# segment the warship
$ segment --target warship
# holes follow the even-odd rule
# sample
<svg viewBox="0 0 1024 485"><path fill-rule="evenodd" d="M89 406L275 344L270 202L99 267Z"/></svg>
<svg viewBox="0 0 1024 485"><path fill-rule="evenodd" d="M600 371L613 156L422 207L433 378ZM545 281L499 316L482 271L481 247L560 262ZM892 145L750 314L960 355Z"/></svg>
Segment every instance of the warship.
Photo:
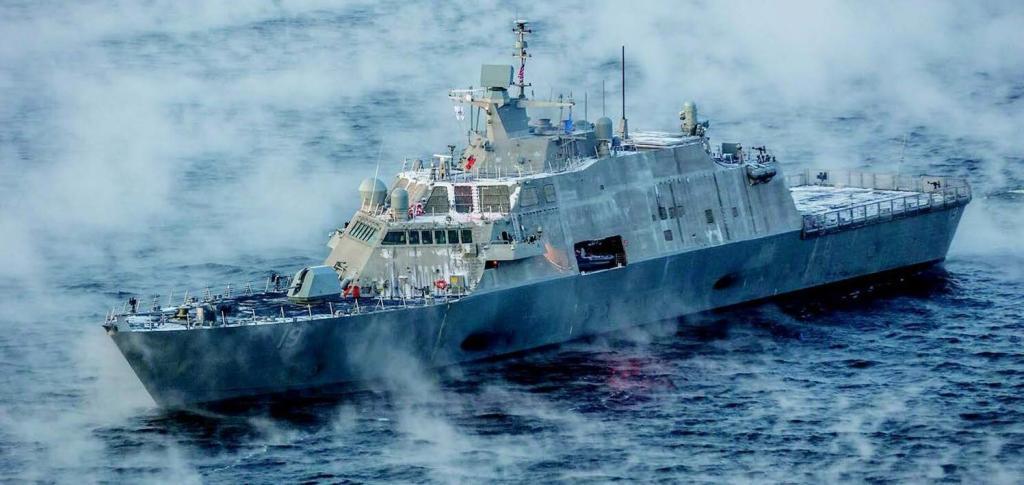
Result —
<svg viewBox="0 0 1024 485"><path fill-rule="evenodd" d="M632 131L626 118L625 49L622 54L622 113L617 129L605 115L593 122L573 119L574 100L567 96L542 101L526 96L527 21L514 21L516 63L482 65L479 88L450 90L457 118L469 121L465 147L406 164L388 185L375 177L361 182L358 212L328 236L329 252L322 265L303 268L290 277L272 275L260 289L251 284L206 291L169 302L159 297L144 308L137 297L108 314L103 326L158 406L177 408L258 396L336 388L347 389L387 377L409 364L431 368L482 360L873 275L924 267L943 261L972 190L963 178L802 168L786 174L770 149L709 141L709 122L700 120L695 103L683 102L678 131ZM529 117L531 112L558 113L558 119Z"/></svg>

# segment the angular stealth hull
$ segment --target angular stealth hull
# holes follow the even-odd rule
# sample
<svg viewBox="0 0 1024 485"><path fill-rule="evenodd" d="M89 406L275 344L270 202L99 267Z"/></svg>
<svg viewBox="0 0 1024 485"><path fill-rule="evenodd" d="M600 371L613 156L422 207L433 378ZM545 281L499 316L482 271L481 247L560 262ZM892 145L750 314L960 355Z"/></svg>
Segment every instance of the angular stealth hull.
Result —
<svg viewBox="0 0 1024 485"><path fill-rule="evenodd" d="M158 405L173 407L386 378L399 367L408 365L441 366L478 360L576 339L888 271L943 261L963 211L961 203L882 222L851 227L812 237L799 230L693 250L630 263L622 267L591 273L555 277L523 286L474 293L456 301L333 318L301 320L283 324L230 326L168 331L110 331L113 339Z"/></svg>

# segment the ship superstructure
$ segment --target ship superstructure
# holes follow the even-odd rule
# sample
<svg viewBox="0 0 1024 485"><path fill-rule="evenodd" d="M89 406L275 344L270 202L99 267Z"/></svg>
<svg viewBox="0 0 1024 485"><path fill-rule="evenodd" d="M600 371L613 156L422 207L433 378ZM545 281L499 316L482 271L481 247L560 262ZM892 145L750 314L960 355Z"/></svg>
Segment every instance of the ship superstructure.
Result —
<svg viewBox="0 0 1024 485"><path fill-rule="evenodd" d="M360 208L348 223L331 233L324 264L299 270L292 278L273 277L260 292L248 287L239 294L209 292L143 311L136 302L109 317L105 326L157 403L173 406L350 383L383 377L400 355L432 367L477 360L896 269L932 264L944 258L971 190L964 179L865 173L834 170L804 170L786 176L768 148L725 143L713 147L693 102L684 103L677 132L630 131L624 112L616 132L610 119L573 120L573 99L541 101L525 97L526 21L515 22L518 65L483 65L479 88L450 91L458 115L470 118L466 147L408 163L389 185L373 177L360 183ZM561 111L557 119L529 117L534 110Z"/></svg>

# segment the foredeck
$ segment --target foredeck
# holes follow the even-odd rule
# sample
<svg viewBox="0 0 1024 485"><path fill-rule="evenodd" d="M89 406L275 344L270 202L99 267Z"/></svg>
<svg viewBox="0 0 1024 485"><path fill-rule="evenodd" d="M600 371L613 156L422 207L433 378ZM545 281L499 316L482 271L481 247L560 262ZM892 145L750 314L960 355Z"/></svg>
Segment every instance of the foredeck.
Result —
<svg viewBox="0 0 1024 485"><path fill-rule="evenodd" d="M134 311L128 304L108 314L106 321L108 327L117 326L119 330L142 331L174 331L287 323L345 317L453 302L466 295L432 295L401 298L367 297L355 298L338 296L321 299L307 304L290 302L284 289L268 289L261 292L246 292L240 295L214 294L208 289L202 298L186 296L180 305L157 305L162 297L154 296L154 304L147 311L137 307ZM204 308L205 318L200 318L200 308Z"/></svg>
<svg viewBox="0 0 1024 485"><path fill-rule="evenodd" d="M859 172L809 169L785 178L797 209L803 217L802 234L807 237L885 221L921 212L964 205L971 200L971 188L965 179L950 177L922 176L907 176L895 174L878 174Z"/></svg>

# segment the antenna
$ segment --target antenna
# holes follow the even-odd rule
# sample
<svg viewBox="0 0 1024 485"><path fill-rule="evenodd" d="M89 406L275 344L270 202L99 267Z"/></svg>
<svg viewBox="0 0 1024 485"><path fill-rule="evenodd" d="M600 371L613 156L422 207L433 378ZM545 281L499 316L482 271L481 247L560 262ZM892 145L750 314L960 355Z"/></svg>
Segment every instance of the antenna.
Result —
<svg viewBox="0 0 1024 485"><path fill-rule="evenodd" d="M584 120L588 120L589 119L588 112L588 92L585 91L584 108Z"/></svg>
<svg viewBox="0 0 1024 485"><path fill-rule="evenodd" d="M625 104L626 97L625 95L626 91L625 76L625 49L623 44L622 48L621 61L621 87L622 107L620 125L620 131L623 139L629 139L628 128L628 122L626 117Z"/></svg>
<svg viewBox="0 0 1024 485"><path fill-rule="evenodd" d="M532 85L525 82L525 63L527 58L531 57L526 51L528 44L526 40L526 34L532 33L532 29L527 28L528 22L524 20L516 19L514 22L515 26L513 31L516 35L515 47L518 51L513 55L520 58L520 65L514 85L519 88L519 98L525 98L525 87Z"/></svg>
<svg viewBox="0 0 1024 485"><path fill-rule="evenodd" d="M602 117L606 116L605 115L606 102L605 85L605 80L602 80L602 87L601 91L602 97Z"/></svg>
<svg viewBox="0 0 1024 485"><path fill-rule="evenodd" d="M379 172L380 163L383 149L383 139L379 147L379 150L377 159L375 172L374 179L377 179Z"/></svg>

